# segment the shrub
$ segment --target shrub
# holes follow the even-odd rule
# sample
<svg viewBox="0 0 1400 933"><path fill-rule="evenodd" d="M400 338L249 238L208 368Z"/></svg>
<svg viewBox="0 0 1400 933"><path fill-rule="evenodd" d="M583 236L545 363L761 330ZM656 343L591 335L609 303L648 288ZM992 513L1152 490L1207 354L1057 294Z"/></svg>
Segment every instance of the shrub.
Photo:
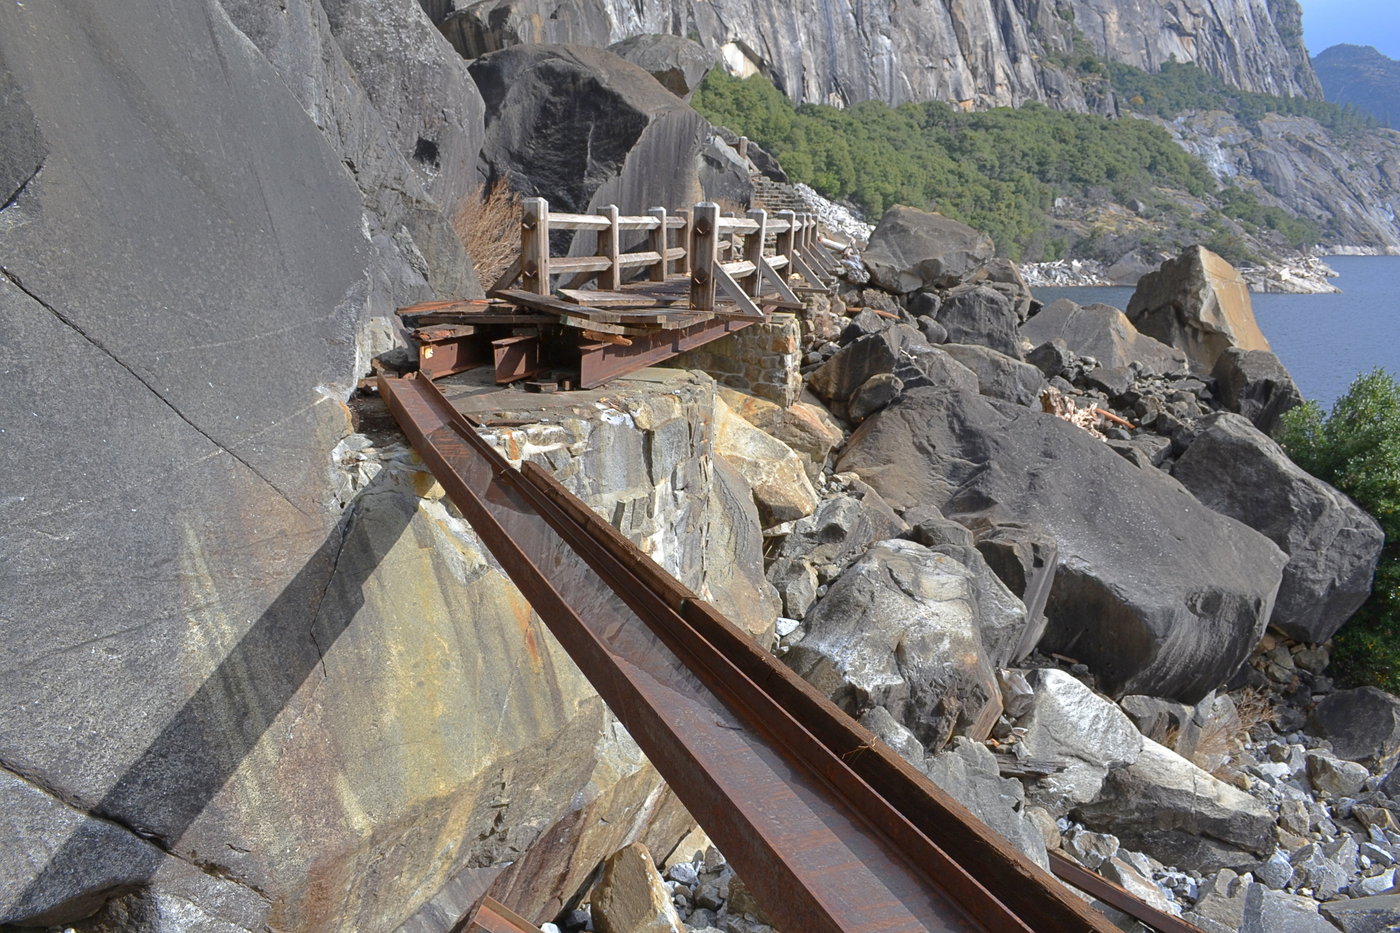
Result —
<svg viewBox="0 0 1400 933"><path fill-rule="evenodd" d="M520 229L521 206L519 194L502 181L497 181L488 192L479 185L459 206L453 217L453 228L472 262L482 287L489 289L519 256L521 242Z"/></svg>
<svg viewBox="0 0 1400 933"><path fill-rule="evenodd" d="M1339 678L1351 684L1371 683L1393 692L1400 692L1400 385L1392 375L1378 369L1357 378L1346 393L1326 415L1314 401L1286 414L1278 439L1299 466L1348 494L1380 523L1386 540L1370 598L1334 638L1333 668Z"/></svg>

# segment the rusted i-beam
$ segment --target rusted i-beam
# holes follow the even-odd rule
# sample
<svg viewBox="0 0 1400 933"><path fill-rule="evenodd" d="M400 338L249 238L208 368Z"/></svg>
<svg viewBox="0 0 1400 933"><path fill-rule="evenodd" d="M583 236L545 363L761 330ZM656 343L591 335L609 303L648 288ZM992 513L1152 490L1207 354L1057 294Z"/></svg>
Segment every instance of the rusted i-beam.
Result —
<svg viewBox="0 0 1400 933"><path fill-rule="evenodd" d="M884 931L1109 931L1111 927L783 666L643 555L537 467L513 470L426 379L384 379L380 390L414 446L503 567L683 802L743 877L779 929L805 933Z"/></svg>

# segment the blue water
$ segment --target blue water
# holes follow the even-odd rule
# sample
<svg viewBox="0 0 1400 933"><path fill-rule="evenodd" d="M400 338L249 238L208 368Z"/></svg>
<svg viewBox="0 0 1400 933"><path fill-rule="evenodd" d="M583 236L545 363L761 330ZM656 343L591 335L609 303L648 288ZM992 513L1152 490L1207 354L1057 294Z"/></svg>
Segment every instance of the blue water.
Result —
<svg viewBox="0 0 1400 933"><path fill-rule="evenodd" d="M1326 260L1340 275L1334 281L1343 294L1323 295L1252 294L1255 317L1277 355L1288 368L1305 397L1317 400L1326 408L1345 392L1355 377L1380 366L1400 378L1400 256L1372 257L1338 257ZM1087 287L1083 288L1040 288L1033 290L1040 301L1048 302L1065 297L1082 304L1100 302L1125 309L1132 293L1132 288Z"/></svg>

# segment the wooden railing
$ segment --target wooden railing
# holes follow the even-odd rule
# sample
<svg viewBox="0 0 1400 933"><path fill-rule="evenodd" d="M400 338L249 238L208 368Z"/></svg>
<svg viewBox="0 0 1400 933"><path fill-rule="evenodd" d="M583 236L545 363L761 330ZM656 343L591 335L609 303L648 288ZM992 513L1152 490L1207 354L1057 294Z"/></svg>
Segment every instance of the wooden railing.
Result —
<svg viewBox="0 0 1400 933"><path fill-rule="evenodd" d="M603 290L618 290L628 279L662 284L675 275L688 276L691 308L718 314L717 293L721 292L736 304L739 317L764 317L756 299L773 295L781 303L799 304L787 277L796 273L812 287L823 287L835 266L828 250L841 245L820 236L814 215L782 211L770 216L763 210L751 210L743 217L722 214L718 205L707 202L694 205L693 210L670 213L658 206L641 216L623 216L615 206L604 207L599 215L551 212L545 198L530 198L523 200L521 260L495 288L512 283L518 275L523 290L543 297L552 294L554 276L571 276L561 287L577 288L593 280ZM592 231L597 235L594 255L551 257L550 233L561 230ZM646 232L633 249L622 251L624 233Z"/></svg>

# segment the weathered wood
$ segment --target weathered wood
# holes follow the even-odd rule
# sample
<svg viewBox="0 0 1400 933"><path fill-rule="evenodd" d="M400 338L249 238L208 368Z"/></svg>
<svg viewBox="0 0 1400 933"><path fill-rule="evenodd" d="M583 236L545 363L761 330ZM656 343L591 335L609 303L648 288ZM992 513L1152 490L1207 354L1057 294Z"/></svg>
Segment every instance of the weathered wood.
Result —
<svg viewBox="0 0 1400 933"><path fill-rule="evenodd" d="M551 259L551 272L556 274L584 272L589 273L601 272L611 267L611 262L608 258L599 256L579 256L575 257L563 257Z"/></svg>
<svg viewBox="0 0 1400 933"><path fill-rule="evenodd" d="M556 212L550 215L551 226L556 229L567 230L603 230L609 228L611 223L608 217L601 215L590 215L560 212Z"/></svg>
<svg viewBox="0 0 1400 933"><path fill-rule="evenodd" d="M710 201L695 206L692 216L690 247L691 306L701 311L712 311L715 306L716 273L723 270L718 270L718 234L719 206Z"/></svg>
<svg viewBox="0 0 1400 933"><path fill-rule="evenodd" d="M650 232L648 239L650 252L657 254L657 260L649 267L647 277L652 282L665 282L669 269L669 230L667 224L667 211L663 206L650 209L649 214L658 221L657 227Z"/></svg>
<svg viewBox="0 0 1400 933"><path fill-rule="evenodd" d="M606 343L619 346L632 346L633 343L631 339L620 335L603 333L592 329L581 329L582 336L586 339L592 340L596 342Z"/></svg>
<svg viewBox="0 0 1400 933"><path fill-rule="evenodd" d="M598 245L597 252L599 256L607 261L607 266L601 270L598 279L600 287L613 290L621 284L621 268L620 259L621 249L618 223L619 217L619 210L616 205L607 205L602 210L603 215L609 219L609 227L597 233Z"/></svg>
<svg viewBox="0 0 1400 933"><path fill-rule="evenodd" d="M714 268L715 281L728 297L734 301L738 307L738 313L734 316L744 319L751 319L761 321L766 321L767 317L761 309L757 306L739 283L726 271L724 266L717 264Z"/></svg>
<svg viewBox="0 0 1400 933"><path fill-rule="evenodd" d="M736 280L740 280L744 277L750 276L757 271L757 266L752 262L745 260L739 260L719 263L719 267Z"/></svg>
<svg viewBox="0 0 1400 933"><path fill-rule="evenodd" d="M767 235L766 224L767 212L761 208L748 211L748 218L755 224L755 229L746 235L744 245L744 260L754 266L754 271L738 280L749 296L756 296L761 293L764 282L762 268L766 266L764 252Z"/></svg>
<svg viewBox="0 0 1400 933"><path fill-rule="evenodd" d="M796 215L791 209L777 212L779 223L783 225L775 237L775 252L790 264L792 259L796 237Z"/></svg>
<svg viewBox="0 0 1400 933"><path fill-rule="evenodd" d="M396 308L396 313L401 316L408 316L433 311L456 310L464 310L477 307L483 307L490 304L489 299L456 299L454 300L446 300L422 302L413 305Z"/></svg>
<svg viewBox="0 0 1400 933"><path fill-rule="evenodd" d="M801 308L802 304L800 300L790 287L784 275L778 271L778 263L781 259L783 267L788 264L785 257L761 258L762 267L761 271L762 279L770 284L778 293L784 304Z"/></svg>
<svg viewBox="0 0 1400 933"><path fill-rule="evenodd" d="M676 272L689 278L692 268L691 252L692 245L693 213L689 210L681 210L676 212L681 224L677 240L685 249L685 253L677 264Z"/></svg>
<svg viewBox="0 0 1400 933"><path fill-rule="evenodd" d="M489 288L487 293L512 286L521 277L522 269L522 258L518 255L507 268Z"/></svg>
<svg viewBox="0 0 1400 933"><path fill-rule="evenodd" d="M547 199L541 198L527 198L522 201L522 223L521 276L524 291L540 295L549 295L550 289L551 263L549 253L550 216Z"/></svg>

